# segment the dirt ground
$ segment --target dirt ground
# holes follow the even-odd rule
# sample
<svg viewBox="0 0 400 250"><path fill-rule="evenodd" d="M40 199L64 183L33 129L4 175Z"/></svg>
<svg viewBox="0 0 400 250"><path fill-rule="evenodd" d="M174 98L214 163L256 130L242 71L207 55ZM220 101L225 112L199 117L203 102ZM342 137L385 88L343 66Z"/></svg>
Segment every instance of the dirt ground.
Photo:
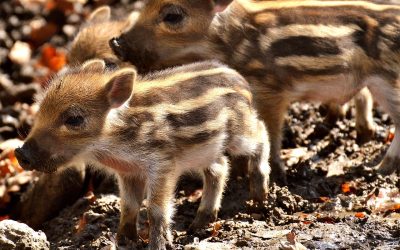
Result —
<svg viewBox="0 0 400 250"><path fill-rule="evenodd" d="M375 114L378 131L375 140L360 146L355 141L354 120L346 118L331 127L324 125L319 106L306 104L294 104L290 111L285 132L285 148L298 148L282 150L288 166L289 187L271 186L268 201L261 205L252 203L248 196L248 178L239 176L231 176L226 188L220 214L217 221L208 228L191 235L185 232L195 215L201 195L201 181L195 176L189 175L183 177L176 191L176 212L174 218L173 234L175 246L180 249L199 240L207 242L205 249L285 249L286 235L293 230L297 237L297 241L309 249L400 249L400 217L398 205L399 193L399 183L398 176L383 177L376 174L372 167L380 160L387 147L387 134L392 124L387 116L376 110ZM108 249L115 244L115 233L118 225L119 211L119 198L114 194L97 194L87 196L65 210L56 218L46 224L44 230L53 248L68 249ZM142 239L138 245L125 244L126 250L134 246L140 249L146 245L148 223L146 219L146 201L141 210L140 225L140 234Z"/></svg>
<svg viewBox="0 0 400 250"><path fill-rule="evenodd" d="M286 188L271 185L268 200L263 204L254 204L248 197L248 178L237 171L233 171L224 193L223 203L217 221L205 229L188 235L186 231L194 218L201 198L201 181L194 174L182 177L176 191L176 209L173 228L174 243L177 249L301 249L305 247L311 249L400 249L400 183L398 173L385 177L376 174L374 167L379 163L393 138L394 131L390 118L376 107L374 114L377 131L373 140L361 145L357 143L353 107L346 117L332 125L324 123L325 109L316 105L295 102L291 107L286 121L282 154L287 167L289 184ZM21 7L20 1L2 1L0 5L0 25L6 32L0 32L0 142L15 138L23 139L29 129L35 108L32 104L34 95L44 86L47 78L65 64L65 49L87 14L97 5L91 1L83 5L77 2L73 5L45 6L45 10L29 5ZM119 200L116 185L106 190L95 190L62 211L60 215L44 224L41 229L46 233L52 249L116 249L115 239L119 218ZM34 176L18 168L0 152L0 201L0 220L7 217L12 203L17 203L20 196L26 189L26 183ZM119 245L119 249L145 248L148 240L148 222L146 218L146 201L144 201L140 216L140 241L136 244L129 242ZM27 42L33 55L24 62L9 56L18 41ZM131 1L99 1L112 4L116 13L122 13L135 7ZM243 165L236 164L235 170L245 169ZM15 176L28 176L22 181ZM11 178L19 183L11 184Z"/></svg>

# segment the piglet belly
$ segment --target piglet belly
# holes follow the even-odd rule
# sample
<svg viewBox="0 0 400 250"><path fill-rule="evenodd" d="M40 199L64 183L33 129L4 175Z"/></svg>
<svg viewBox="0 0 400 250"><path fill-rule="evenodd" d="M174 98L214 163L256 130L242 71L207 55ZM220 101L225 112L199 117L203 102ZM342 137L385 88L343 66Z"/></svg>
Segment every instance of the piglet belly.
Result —
<svg viewBox="0 0 400 250"><path fill-rule="evenodd" d="M103 165L114 170L115 171L122 173L131 173L138 170L140 168L135 164L133 164L128 162L124 160L119 159L109 156L100 156L102 157L98 157L99 162Z"/></svg>

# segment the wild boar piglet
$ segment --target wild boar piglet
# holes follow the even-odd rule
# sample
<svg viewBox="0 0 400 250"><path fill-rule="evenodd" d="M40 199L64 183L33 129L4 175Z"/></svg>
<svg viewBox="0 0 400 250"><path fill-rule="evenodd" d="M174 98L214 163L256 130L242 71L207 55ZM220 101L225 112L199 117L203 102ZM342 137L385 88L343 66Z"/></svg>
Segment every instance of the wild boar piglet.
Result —
<svg viewBox="0 0 400 250"><path fill-rule="evenodd" d="M116 56L108 45L108 41L112 38L121 34L125 30L134 24L139 14L139 11L134 11L125 17L119 18L111 18L111 10L109 6L104 6L98 8L91 13L87 20L82 26L72 42L71 42L67 56L69 65L74 65L81 64L88 60L95 59L103 59L108 67L125 66L129 65L128 63L124 63Z"/></svg>
<svg viewBox="0 0 400 250"><path fill-rule="evenodd" d="M258 111L266 123L269 134L271 149L270 160L273 178L284 183L286 179L285 171L280 156L281 141L282 135L281 131L289 104L294 101L308 101L344 104L362 90L361 96L357 100L365 119L357 124L359 135L372 136L374 129L371 112L372 100L365 88L369 90L374 98L391 117L396 127L395 138L379 168L381 174L390 174L400 169L400 82L399 78L400 68L400 6L379 4L368 1L320 1L308 0L300 1L234 0L223 12L213 15L213 0L174 0L170 1L150 0L132 27L117 38L110 41L110 46L121 59L130 61L142 72L199 60L218 59L241 73L251 85Z"/></svg>
<svg viewBox="0 0 400 250"><path fill-rule="evenodd" d="M270 170L268 161L269 149L267 133L263 122L259 120L252 104L252 97L248 84L242 76L235 71L219 63L210 61L182 66L158 72L138 78L135 69L125 68L115 71L107 71L103 60L92 60L77 68L73 68L54 79L41 101L34 125L22 148L16 150L17 159L25 169L35 169L45 172L52 172L76 162L88 163L113 172L118 177L121 195L121 217L118 235L135 239L137 216L145 191L149 202L148 211L150 226L150 249L162 249L171 243L170 225L173 208L172 200L177 179L183 172L196 171L202 173L204 184L204 193L196 217L190 229L202 227L216 219L228 171L228 161L226 155L249 156L250 195L258 201L263 201L267 194Z"/></svg>

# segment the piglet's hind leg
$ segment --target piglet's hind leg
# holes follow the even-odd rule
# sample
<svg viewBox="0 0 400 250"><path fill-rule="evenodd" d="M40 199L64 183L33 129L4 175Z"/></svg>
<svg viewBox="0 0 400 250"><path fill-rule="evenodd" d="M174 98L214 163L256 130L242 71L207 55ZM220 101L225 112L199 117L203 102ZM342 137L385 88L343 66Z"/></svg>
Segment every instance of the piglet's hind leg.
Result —
<svg viewBox="0 0 400 250"><path fill-rule="evenodd" d="M400 83L399 79L389 79L381 77L375 76L367 79L366 83L368 87L373 95L375 99L388 114L389 114L393 121L395 126L395 134L394 139L391 144L382 162L378 167L378 172L384 175L388 175L394 172L399 170L400 164Z"/></svg>
<svg viewBox="0 0 400 250"><path fill-rule="evenodd" d="M219 158L207 168L203 172L203 194L200 205L198 209L196 217L192 223L189 228L189 232L193 232L197 229L206 227L209 223L214 222L217 218L218 212L220 207L222 196L224 188L228 174L228 165L229 165L227 157L223 156Z"/></svg>

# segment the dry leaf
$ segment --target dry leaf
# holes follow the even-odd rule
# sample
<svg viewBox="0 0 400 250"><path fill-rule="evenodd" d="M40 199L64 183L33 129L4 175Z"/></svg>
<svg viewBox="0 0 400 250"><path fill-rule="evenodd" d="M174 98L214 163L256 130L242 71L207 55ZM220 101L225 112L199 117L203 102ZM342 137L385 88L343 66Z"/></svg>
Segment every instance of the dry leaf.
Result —
<svg viewBox="0 0 400 250"><path fill-rule="evenodd" d="M389 143L393 141L395 134L395 129L393 128L392 127L389 131L387 136L385 140L386 143Z"/></svg>
<svg viewBox="0 0 400 250"><path fill-rule="evenodd" d="M342 188L342 192L345 193L349 193L351 191L350 186L350 184L348 183L343 183L341 187Z"/></svg>
<svg viewBox="0 0 400 250"><path fill-rule="evenodd" d="M76 233L80 233L85 227L87 223L87 219L86 219L85 215L82 215L82 216L79 220L78 224L75 227Z"/></svg>
<svg viewBox="0 0 400 250"><path fill-rule="evenodd" d="M296 235L295 230L293 230L286 235L287 242L281 244L279 248L281 250L304 250L308 249L296 240Z"/></svg>
<svg viewBox="0 0 400 250"><path fill-rule="evenodd" d="M364 218L365 216L365 212L357 212L356 214L355 212L355 217L360 218Z"/></svg>
<svg viewBox="0 0 400 250"><path fill-rule="evenodd" d="M41 59L40 61L42 65L50 69L51 71L56 72L60 70L66 63L66 57L65 53L56 51L56 48L50 45L44 45L42 49Z"/></svg>
<svg viewBox="0 0 400 250"><path fill-rule="evenodd" d="M8 215L3 215L5 216L0 216L0 221L6 220L10 218L10 216Z"/></svg>
<svg viewBox="0 0 400 250"><path fill-rule="evenodd" d="M282 159L287 162L288 165L291 166L298 163L300 160L306 158L308 151L306 147L299 147L301 148L287 149L282 150Z"/></svg>
<svg viewBox="0 0 400 250"><path fill-rule="evenodd" d="M219 222L215 222L213 228L211 236L214 237L218 236L219 232L219 231L222 227L222 226Z"/></svg>
<svg viewBox="0 0 400 250"><path fill-rule="evenodd" d="M339 159L338 160L333 162L327 166L328 171L326 175L326 177L339 176L343 175L345 174L344 169L345 166L350 162L349 159L348 159L344 157L339 157Z"/></svg>
<svg viewBox="0 0 400 250"><path fill-rule="evenodd" d="M329 201L331 199L328 197L319 197L320 201L325 202Z"/></svg>
<svg viewBox="0 0 400 250"><path fill-rule="evenodd" d="M380 188L378 193L377 195L373 194L370 194L368 199L366 203L368 207L369 207L375 212L380 212L395 211L400 210L400 193L399 189L390 189Z"/></svg>
<svg viewBox="0 0 400 250"><path fill-rule="evenodd" d="M90 204L93 204L96 200L97 199L94 193L92 192L94 191L89 190L84 197L84 198L88 200Z"/></svg>
<svg viewBox="0 0 400 250"><path fill-rule="evenodd" d="M21 173L25 170L19 165L19 163L16 157L15 158L14 150L13 150L9 152L7 156L10 162L10 163L15 170L19 173Z"/></svg>

